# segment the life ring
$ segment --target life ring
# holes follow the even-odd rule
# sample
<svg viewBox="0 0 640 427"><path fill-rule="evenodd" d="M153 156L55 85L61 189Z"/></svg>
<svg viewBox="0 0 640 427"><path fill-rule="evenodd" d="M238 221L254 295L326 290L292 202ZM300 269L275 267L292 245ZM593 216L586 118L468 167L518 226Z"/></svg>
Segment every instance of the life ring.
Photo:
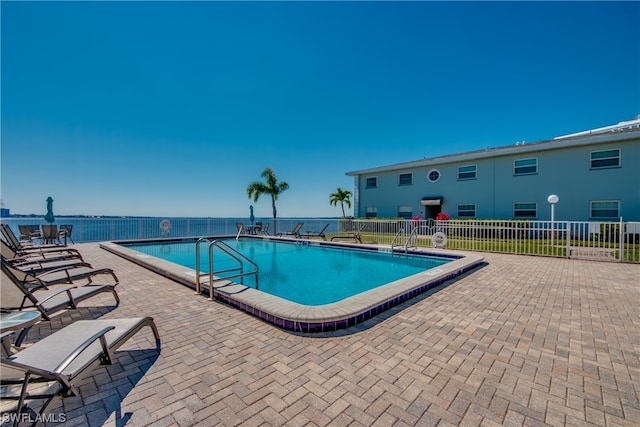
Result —
<svg viewBox="0 0 640 427"><path fill-rule="evenodd" d="M160 221L160 229L164 232L166 233L167 232L172 228L172 226L171 222L167 219Z"/></svg>
<svg viewBox="0 0 640 427"><path fill-rule="evenodd" d="M432 239L434 246L434 247L441 248L445 247L447 243L447 237L445 233L441 232L437 232L433 234Z"/></svg>

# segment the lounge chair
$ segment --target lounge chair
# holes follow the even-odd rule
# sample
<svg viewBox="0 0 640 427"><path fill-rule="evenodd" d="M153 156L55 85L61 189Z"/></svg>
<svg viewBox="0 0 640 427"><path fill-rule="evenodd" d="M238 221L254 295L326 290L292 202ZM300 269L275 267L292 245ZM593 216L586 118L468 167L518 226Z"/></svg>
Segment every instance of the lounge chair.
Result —
<svg viewBox="0 0 640 427"><path fill-rule="evenodd" d="M115 289L118 283L97 285L92 283L82 285L72 284L49 287L46 283L39 281L27 282L20 279L18 275L26 275L30 274L17 270L2 260L0 288L0 304L2 309L22 310L27 309L38 309L45 320L50 320L50 315L71 308L76 308L78 303L104 292L111 292L118 306L119 298Z"/></svg>
<svg viewBox="0 0 640 427"><path fill-rule="evenodd" d="M0 239L7 246L15 253L15 257L32 257L51 258L56 257L79 258L83 258L78 250L62 246L48 247L25 247L21 249L17 249L12 245L3 239Z"/></svg>
<svg viewBox="0 0 640 427"><path fill-rule="evenodd" d="M49 250L41 251L37 250L33 251L18 251L12 246L7 243L4 239L0 239L0 253L6 258L23 258L26 260L45 260L84 259L78 250L69 248L61 248L53 250Z"/></svg>
<svg viewBox="0 0 640 427"><path fill-rule="evenodd" d="M77 252L77 250L68 248L64 245L55 244L35 245L30 242L25 243L20 241L8 224L0 224L0 230L6 241L17 253L25 253L38 252L42 253L52 251L59 251L63 250L68 252L73 251Z"/></svg>
<svg viewBox="0 0 640 427"><path fill-rule="evenodd" d="M118 279L114 271L108 268L102 268L96 269L92 268L87 264L77 267L69 266L65 266L52 270L41 273L26 271L15 268L6 260L1 259L2 266L7 268L20 282L29 285L48 286L60 284L78 284L78 281L86 281L88 283L92 283L94 277L102 275L110 275L115 283L118 284Z"/></svg>
<svg viewBox="0 0 640 427"><path fill-rule="evenodd" d="M85 263L80 253L44 253L46 254L33 253L20 256L3 240L0 239L0 253L3 258L13 266L21 270L29 270L33 271L37 270L42 272L63 267L91 267L91 264Z"/></svg>
<svg viewBox="0 0 640 427"><path fill-rule="evenodd" d="M314 237L320 237L324 240L326 241L326 237L324 233L329 226L331 224L326 224L322 229L321 231L317 232L310 231L306 231L302 236L304 238L310 239Z"/></svg>
<svg viewBox="0 0 640 427"><path fill-rule="evenodd" d="M284 232L278 233L275 235L279 237L288 236L292 236L296 238L300 238L301 237L300 232L301 227L302 229L303 223L298 223L295 228L292 231L288 232Z"/></svg>
<svg viewBox="0 0 640 427"><path fill-rule="evenodd" d="M366 227L365 226L364 224L360 226L359 230L355 231L355 230L350 233L347 234L335 235L331 237L331 241L343 239L354 239L360 243L362 243L361 234L362 230Z"/></svg>
<svg viewBox="0 0 640 427"><path fill-rule="evenodd" d="M24 260L21 258L7 259L3 257L2 259L7 261L10 265L18 270L36 275L40 275L48 272L78 268L92 268L91 264L90 264L78 259L54 260Z"/></svg>
<svg viewBox="0 0 640 427"><path fill-rule="evenodd" d="M31 419L41 419L49 403L55 398L77 395L78 387L82 380L91 374L98 365L113 364L113 353L143 328L148 326L154 335L157 350L160 351L161 346L157 327L151 317L87 320L77 321L20 351L7 358L0 358L1 376L0 382L2 414L15 414L15 419L20 420L20 414L32 413Z"/></svg>

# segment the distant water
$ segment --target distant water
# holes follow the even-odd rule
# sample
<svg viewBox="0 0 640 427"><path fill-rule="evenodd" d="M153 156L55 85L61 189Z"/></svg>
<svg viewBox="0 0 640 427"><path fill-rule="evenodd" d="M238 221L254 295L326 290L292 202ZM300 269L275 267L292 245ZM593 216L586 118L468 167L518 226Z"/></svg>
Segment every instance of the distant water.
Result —
<svg viewBox="0 0 640 427"><path fill-rule="evenodd" d="M135 239L149 239L165 237L193 237L223 235L234 235L237 231L236 223L251 224L250 220L246 217L212 218L171 218L151 217L121 218L57 217L53 225L73 225L72 238L75 242L86 242ZM331 224L326 232L337 232L339 228L338 218L277 218L277 231L288 231L294 228L298 222L304 222L303 230L318 231L328 223ZM46 223L42 217L2 218L2 223L8 224L15 233L19 235L18 225L41 225ZM269 223L269 231L273 234L274 226L272 218L255 218L255 222ZM160 223L166 219L170 221L170 228L161 228Z"/></svg>

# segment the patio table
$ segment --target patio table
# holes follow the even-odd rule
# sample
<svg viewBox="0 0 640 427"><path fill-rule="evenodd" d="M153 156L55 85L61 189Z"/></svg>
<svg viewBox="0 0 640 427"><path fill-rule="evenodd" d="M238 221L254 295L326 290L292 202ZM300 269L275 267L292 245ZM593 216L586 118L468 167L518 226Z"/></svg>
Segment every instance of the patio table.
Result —
<svg viewBox="0 0 640 427"><path fill-rule="evenodd" d="M20 347L30 328L40 320L40 313L33 311L22 311L0 310L0 342L2 349L2 354L8 357L11 353L11 346L8 339L12 332L16 331L20 331L20 332L15 342L15 347Z"/></svg>

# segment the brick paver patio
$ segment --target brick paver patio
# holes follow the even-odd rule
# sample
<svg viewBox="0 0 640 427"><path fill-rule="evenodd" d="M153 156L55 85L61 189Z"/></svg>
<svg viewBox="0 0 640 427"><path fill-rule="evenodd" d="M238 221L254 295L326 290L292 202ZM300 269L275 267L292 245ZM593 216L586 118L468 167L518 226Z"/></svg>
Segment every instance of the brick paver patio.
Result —
<svg viewBox="0 0 640 427"><path fill-rule="evenodd" d="M82 383L80 396L53 402L51 413L65 416L67 425L162 426L278 426L436 426L545 425L640 426L640 265L492 254L485 254L486 265L424 295L352 329L330 334L298 335L286 332L239 311L194 294L191 290L100 249L97 244L75 245L95 267L110 266L119 274L121 304L114 308L109 297L85 302L80 308L33 327L26 345L78 319L153 315L162 337L162 353L155 352L151 333L140 333L118 352L113 366L96 368L95 375Z"/></svg>

